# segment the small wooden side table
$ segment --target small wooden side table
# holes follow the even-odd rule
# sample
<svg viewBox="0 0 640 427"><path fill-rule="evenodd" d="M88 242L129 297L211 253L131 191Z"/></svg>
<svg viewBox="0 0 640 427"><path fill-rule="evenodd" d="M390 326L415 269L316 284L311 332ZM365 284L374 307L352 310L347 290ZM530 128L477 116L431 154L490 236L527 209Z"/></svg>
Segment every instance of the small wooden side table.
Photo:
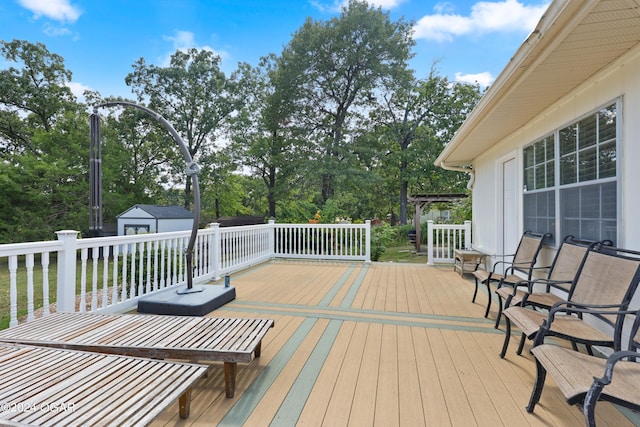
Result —
<svg viewBox="0 0 640 427"><path fill-rule="evenodd" d="M479 264L483 264L484 266L486 254L479 251L470 249L469 250L459 249L455 249L454 252L454 271L459 271L462 278L465 271L464 267L465 263L471 263L475 266Z"/></svg>

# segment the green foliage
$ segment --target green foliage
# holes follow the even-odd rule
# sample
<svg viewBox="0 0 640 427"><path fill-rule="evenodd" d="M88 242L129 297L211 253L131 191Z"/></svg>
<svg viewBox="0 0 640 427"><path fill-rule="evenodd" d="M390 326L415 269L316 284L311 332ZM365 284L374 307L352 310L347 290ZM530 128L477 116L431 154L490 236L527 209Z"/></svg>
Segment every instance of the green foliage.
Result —
<svg viewBox="0 0 640 427"><path fill-rule="evenodd" d="M377 226L373 226L371 230L371 257L372 261L378 261L388 246L392 245L397 239L397 229L385 223Z"/></svg>
<svg viewBox="0 0 640 427"><path fill-rule="evenodd" d="M339 17L326 21L314 21L310 19L296 32L282 54L281 69L285 80L295 95L295 113L290 120L306 128L311 149L308 159L316 163L309 169L314 175L314 180L321 193L322 204L338 194L341 180L352 176L356 165L351 142L360 127L365 111L371 108L375 102L374 94L383 82L407 73L407 62L411 56L410 50L414 43L411 34L411 24L402 20L392 21L387 13L370 6L367 2L350 0Z"/></svg>
<svg viewBox="0 0 640 427"><path fill-rule="evenodd" d="M148 107L157 112L170 122L183 139L192 158L200 164L205 176L210 169L224 166L217 163L217 148L214 143L215 138L236 107L233 99L229 94L231 87L224 74L219 68L220 58L210 50L189 48L186 52L178 50L171 56L169 67L149 66L142 57L133 65L134 71L124 78L141 103L148 101ZM169 164L170 177L173 183L184 183L185 207L190 208L192 195L191 180L185 174L185 159L175 143L171 143L174 153Z"/></svg>
<svg viewBox="0 0 640 427"><path fill-rule="evenodd" d="M275 218L279 222L307 223L319 212L319 222L330 223L343 219L361 223L367 219L405 219L408 194L463 191L468 175L439 169L432 163L479 98L479 88L447 81L433 69L427 78L417 79L407 64L412 55L411 22L391 19L389 14L363 1L350 0L338 17L324 21L308 20L293 36L280 55L267 54L256 68L242 63L228 79L220 69L220 59L208 50L175 51L168 66L155 66L139 58L126 80L139 104L150 107L168 120L187 143L189 152L200 166L201 224L214 221L220 216L255 215ZM0 41L0 51L7 65L0 75L0 242L51 239L59 229L86 230L89 218L88 193L89 136L87 107L77 102L68 87L72 72L65 68L63 58L48 51L42 43ZM186 179L184 157L174 140L155 119L137 110L125 108L119 111L102 111L102 150L103 216L106 223L115 222L116 216L137 203L190 205L192 198L191 180ZM401 227L375 226L374 249L377 258L389 244L406 245L408 226ZM457 223L470 217L470 199L452 209ZM90 106L110 100L94 92L85 94Z"/></svg>
<svg viewBox="0 0 640 427"><path fill-rule="evenodd" d="M471 221L472 219L472 203L471 190L466 191L468 197L453 203L450 208L451 214L451 223L457 224L461 224L468 220Z"/></svg>

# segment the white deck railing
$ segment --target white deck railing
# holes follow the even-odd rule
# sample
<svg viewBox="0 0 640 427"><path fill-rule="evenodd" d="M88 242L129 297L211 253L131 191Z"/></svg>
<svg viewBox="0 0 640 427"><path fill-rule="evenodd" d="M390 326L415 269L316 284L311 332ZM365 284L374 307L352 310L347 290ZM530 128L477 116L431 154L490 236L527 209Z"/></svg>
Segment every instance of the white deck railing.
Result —
<svg viewBox="0 0 640 427"><path fill-rule="evenodd" d="M428 264L433 265L436 263L454 263L454 250L459 249L469 249L472 247L471 232L471 221L465 221L463 225L449 224L436 224L431 220L427 221L428 229L427 233L428 247Z"/></svg>
<svg viewBox="0 0 640 427"><path fill-rule="evenodd" d="M185 252L191 231L78 239L78 232L66 230L57 233L58 241L0 245L0 265L5 265L9 273L9 283L0 283L0 292L8 287L10 298L9 316L11 326L18 324L18 312L26 312L27 321L35 318L35 306L42 306L42 315L49 314L51 286L56 291L56 311L117 311L133 308L140 297L171 287L185 285L187 278ZM330 225L320 224L276 224L271 220L269 224L222 228L213 223L206 229L199 230L193 256L193 283L205 282L275 257L354 260L370 261L370 223ZM26 296L19 296L18 283L26 282ZM57 270L57 276L50 278L53 270ZM56 263L55 269L50 268L52 263Z"/></svg>
<svg viewBox="0 0 640 427"><path fill-rule="evenodd" d="M275 224L275 242L274 249L276 257L297 258L315 259L319 258L328 259L355 260L370 261L370 222L364 224Z"/></svg>

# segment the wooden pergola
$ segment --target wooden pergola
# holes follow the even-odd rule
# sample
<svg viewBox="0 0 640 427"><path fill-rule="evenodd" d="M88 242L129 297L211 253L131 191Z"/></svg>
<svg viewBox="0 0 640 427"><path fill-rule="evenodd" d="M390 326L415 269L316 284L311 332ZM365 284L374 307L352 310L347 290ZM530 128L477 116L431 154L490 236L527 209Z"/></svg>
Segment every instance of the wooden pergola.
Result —
<svg viewBox="0 0 640 427"><path fill-rule="evenodd" d="M416 232L416 240L415 245L417 254L420 252L421 238L420 218L422 214L424 207L428 206L433 203L451 202L460 200L468 197L467 194L459 193L449 193L445 194L419 194L408 197L408 201L414 205L414 225Z"/></svg>

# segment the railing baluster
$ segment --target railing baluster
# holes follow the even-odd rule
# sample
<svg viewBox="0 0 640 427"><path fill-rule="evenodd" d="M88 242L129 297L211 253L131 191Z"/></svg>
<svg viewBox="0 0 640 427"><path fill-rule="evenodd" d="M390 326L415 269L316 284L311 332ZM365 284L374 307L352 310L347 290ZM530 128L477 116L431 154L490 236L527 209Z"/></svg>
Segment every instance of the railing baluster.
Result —
<svg viewBox="0 0 640 427"><path fill-rule="evenodd" d="M144 295L144 252L145 254L144 247L144 241L137 244L139 249L138 252L138 290L137 295L139 296Z"/></svg>
<svg viewBox="0 0 640 427"><path fill-rule="evenodd" d="M99 247L92 247L92 284L91 307L91 311L95 311L98 306L98 265Z"/></svg>
<svg viewBox="0 0 640 427"><path fill-rule="evenodd" d="M152 265L151 265L153 249L153 242L150 241L146 243L145 259L146 261L146 269L145 292L150 293L152 288L151 275L151 271Z"/></svg>
<svg viewBox="0 0 640 427"><path fill-rule="evenodd" d="M17 255L11 255L8 259L8 264L10 283L10 326L15 326L18 324L17 315L17 279L18 257Z"/></svg>
<svg viewBox="0 0 640 427"><path fill-rule="evenodd" d="M113 299L112 303L115 304L118 300L117 296L118 294L118 288L119 284L118 275L119 271L118 267L119 251L119 245L114 245L113 248L113 290L112 288L113 295ZM122 285L121 296L120 301L125 301L126 297L125 291L125 287Z"/></svg>
<svg viewBox="0 0 640 427"><path fill-rule="evenodd" d="M128 285L129 287L127 276L128 268L127 270L128 260L128 244L122 245L122 275L121 273L122 281L122 301L129 300L128 289Z"/></svg>
<svg viewBox="0 0 640 427"><path fill-rule="evenodd" d="M136 263L137 247L137 243L131 244L130 257L130 286L129 297L133 298L137 295L136 284L137 286L136 273Z"/></svg>
<svg viewBox="0 0 640 427"><path fill-rule="evenodd" d="M109 268L109 246L102 246L102 251L103 273L103 279L102 281L103 291L102 308L106 308L108 305L108 289L109 271L108 266Z"/></svg>
<svg viewBox="0 0 640 427"><path fill-rule="evenodd" d="M26 254L25 263L26 270L27 276L27 321L34 320L34 258L34 253Z"/></svg>
<svg viewBox="0 0 640 427"><path fill-rule="evenodd" d="M81 273L80 296L79 307L75 307L82 313L86 312L86 292L87 272L88 248L81 248Z"/></svg>
<svg viewBox="0 0 640 427"><path fill-rule="evenodd" d="M42 276L43 284L42 282L43 302L43 316L46 316L50 314L49 287L49 265L50 259L49 252L43 252L41 256Z"/></svg>

